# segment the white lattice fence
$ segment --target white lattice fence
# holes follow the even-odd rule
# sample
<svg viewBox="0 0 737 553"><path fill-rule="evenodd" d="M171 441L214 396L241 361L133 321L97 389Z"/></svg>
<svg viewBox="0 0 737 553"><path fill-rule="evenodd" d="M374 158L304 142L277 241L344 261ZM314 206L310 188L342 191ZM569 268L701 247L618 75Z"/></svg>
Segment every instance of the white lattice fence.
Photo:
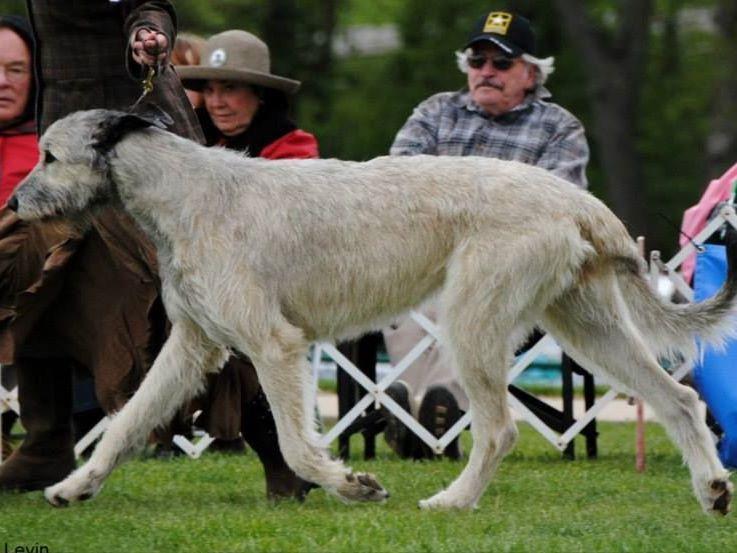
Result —
<svg viewBox="0 0 737 553"><path fill-rule="evenodd" d="M382 405L397 417L416 435L436 453L442 453L446 446L462 432L471 423L471 413L468 412L440 438L436 438L413 417L384 392L426 350L439 339L438 326L421 313L413 311L410 316L429 334L423 338L377 383L373 382L331 344L325 343L320 344L323 351L334 360L340 369L345 371L368 392L322 438L321 444L326 446L332 442L362 414L373 402L377 407ZM598 401L585 416L589 415L585 423L579 426L580 420L576 425L576 431L572 433L570 428L563 436L559 435L544 423L524 404L511 394L507 396L511 407L553 445L562 451L567 445L595 416L616 395L615 391L610 397L605 396ZM512 382L554 342L550 336L545 336L532 347L518 358L508 374L508 383Z"/></svg>
<svg viewBox="0 0 737 553"><path fill-rule="evenodd" d="M10 390L7 389L0 383L0 415L8 411L12 411L19 414L20 412L20 407L18 401L18 391L16 386ZM2 444L0 441L0 459L3 459ZM0 379L1 381L3 368L0 364Z"/></svg>

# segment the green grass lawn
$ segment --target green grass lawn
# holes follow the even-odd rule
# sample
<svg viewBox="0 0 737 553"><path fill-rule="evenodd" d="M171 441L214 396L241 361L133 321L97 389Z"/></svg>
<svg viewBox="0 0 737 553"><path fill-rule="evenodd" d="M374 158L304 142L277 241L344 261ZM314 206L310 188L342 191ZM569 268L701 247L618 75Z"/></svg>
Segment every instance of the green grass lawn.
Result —
<svg viewBox="0 0 737 553"><path fill-rule="evenodd" d="M270 504L264 499L262 473L253 453L238 457L208 454L199 459L135 460L115 471L96 500L57 510L46 505L40 493L4 494L0 501L0 553L22 546L46 546L49 552L102 552L371 551L496 551L658 551L737 551L737 519L732 516L718 519L703 515L691 491L688 472L658 425L648 425L648 465L645 474L634 473L634 428L631 424L601 424L600 459L566 461L529 427L521 424L521 438L516 451L507 458L476 512L422 512L416 502L450 483L462 465L446 461L416 463L393 458L380 439L378 460L352 459L353 468L375 472L393 496L383 505L345 505L316 489L304 503Z"/></svg>

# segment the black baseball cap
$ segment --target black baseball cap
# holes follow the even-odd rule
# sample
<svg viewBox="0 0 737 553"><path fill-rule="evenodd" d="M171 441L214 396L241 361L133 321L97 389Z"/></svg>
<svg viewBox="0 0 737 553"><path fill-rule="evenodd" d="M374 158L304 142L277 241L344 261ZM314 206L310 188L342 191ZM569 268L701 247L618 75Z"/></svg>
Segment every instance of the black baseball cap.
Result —
<svg viewBox="0 0 737 553"><path fill-rule="evenodd" d="M475 24L464 49L470 47L474 44L481 41L491 42L511 57L517 57L525 53L535 56L535 35L529 20L512 12L498 11L493 11L480 17Z"/></svg>

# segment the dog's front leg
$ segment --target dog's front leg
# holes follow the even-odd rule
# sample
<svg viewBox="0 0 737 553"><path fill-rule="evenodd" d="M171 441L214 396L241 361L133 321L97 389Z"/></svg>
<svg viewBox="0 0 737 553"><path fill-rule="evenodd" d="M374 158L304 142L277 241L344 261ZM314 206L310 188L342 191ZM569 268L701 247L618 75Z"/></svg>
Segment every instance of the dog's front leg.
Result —
<svg viewBox="0 0 737 553"><path fill-rule="evenodd" d="M306 355L308 346L299 330L285 322L264 336L250 352L260 382L272 409L277 429L280 447L287 463L301 478L319 485L329 492L346 501L382 501L389 496L372 474L355 474L339 460L330 458L328 452L318 445L318 437L314 423L314 403L306 394L311 388L312 378Z"/></svg>
<svg viewBox="0 0 737 553"><path fill-rule="evenodd" d="M143 446L148 435L156 426L167 423L183 403L195 395L201 387L204 380L204 374L221 366L227 357L227 351L206 338L200 329L190 323L175 323L169 337L149 372L134 395L115 417L87 463L75 471L61 482L47 488L44 493L47 500L54 506L63 506L73 501L89 499L98 493L106 477L123 459Z"/></svg>

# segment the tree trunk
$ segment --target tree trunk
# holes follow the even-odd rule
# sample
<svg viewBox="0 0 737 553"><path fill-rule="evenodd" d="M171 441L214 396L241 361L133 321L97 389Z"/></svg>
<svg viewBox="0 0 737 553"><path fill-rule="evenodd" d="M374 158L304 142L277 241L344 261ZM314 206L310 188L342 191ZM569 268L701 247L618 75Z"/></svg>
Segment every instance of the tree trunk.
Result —
<svg viewBox="0 0 737 553"><path fill-rule="evenodd" d="M608 33L594 21L583 0L555 0L555 4L567 35L585 66L588 75L587 92L592 103L594 120L591 131L605 176L605 185L610 206L625 222L633 235L647 234L646 208L642 200L646 184L643 180L642 161L637 149L637 137L640 95L649 46L649 26L652 14L652 0L623 0L618 5L612 32Z"/></svg>
<svg viewBox="0 0 737 553"><path fill-rule="evenodd" d="M298 62L293 54L295 39L298 29L298 11L295 0L271 0L266 6L264 20L262 26L263 39L269 46L273 72L275 68L288 78L294 75L295 66Z"/></svg>
<svg viewBox="0 0 737 553"><path fill-rule="evenodd" d="M319 29L319 40L317 46L317 58L312 69L312 74L320 76L320 83L316 84L314 94L318 100L318 109L315 118L320 121L325 121L329 119L332 109L331 87L329 83L332 79L333 55L332 49L338 13L337 0L320 0L320 17L318 21Z"/></svg>
<svg viewBox="0 0 737 553"><path fill-rule="evenodd" d="M636 148L637 126L634 102L623 82L611 84L606 92L592 99L594 119L592 133L604 173L608 202L613 211L622 219L633 236L647 235L646 207L643 202L644 186L641 160Z"/></svg>
<svg viewBox="0 0 737 553"><path fill-rule="evenodd" d="M719 30L718 46L715 50L715 54L720 60L721 73L715 91L711 121L711 130L707 140L707 164L709 172L709 177L713 178L718 176L737 161L737 50L734 46L734 38L737 31L737 2L733 0L720 0L715 15L715 21Z"/></svg>
<svg viewBox="0 0 737 553"><path fill-rule="evenodd" d="M332 42L337 22L338 0L332 0L271 0L267 5L263 29L264 39L270 47L272 59L272 66L280 70L282 75L302 81L309 81L309 85L297 96L310 95L313 104L319 106L316 120L327 120L331 110L330 100L332 60ZM298 105L294 105L294 114L296 115Z"/></svg>

